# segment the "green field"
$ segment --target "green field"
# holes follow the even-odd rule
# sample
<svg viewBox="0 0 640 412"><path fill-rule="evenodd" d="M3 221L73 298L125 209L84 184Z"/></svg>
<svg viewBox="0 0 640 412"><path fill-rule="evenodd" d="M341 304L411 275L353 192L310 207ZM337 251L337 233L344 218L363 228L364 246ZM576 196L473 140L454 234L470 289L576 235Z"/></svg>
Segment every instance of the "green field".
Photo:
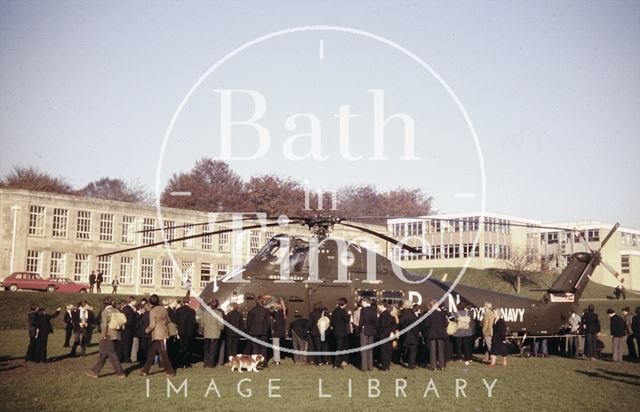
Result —
<svg viewBox="0 0 640 412"><path fill-rule="evenodd" d="M350 411L371 410L506 410L521 409L556 410L636 410L640 402L640 364L565 359L560 357L522 359L516 356L509 357L509 367L490 368L476 361L469 366L451 361L444 372L432 372L425 369L408 370L395 364L389 372L362 372L351 366L339 371L326 367L294 365L288 357L281 366L269 368L258 373L231 373L228 368L203 369L200 362L190 369L181 369L171 381L177 388L187 379L187 399L182 391L167 398L167 379L162 372L149 375L149 398L147 398L147 379L138 375L135 369L123 381L110 376L112 368L107 364L100 379L87 378L85 374L96 360L97 347L90 348L88 356L80 358L63 358L62 331L56 331L49 343L50 356L59 360L45 364L25 364L22 358L26 342L26 331L0 331L0 382L3 392L0 409L10 411L27 410L79 411L108 409L113 410L334 410ZM379 397L368 397L369 378L373 387L379 381ZM333 397L320 399L318 387L321 378L324 393ZM482 378L490 385L496 380L490 399ZM212 378L221 397L211 388L209 396L205 397ZM456 399L456 379L461 387L466 381L466 387ZM273 395L281 394L281 398L269 398L268 388L270 378ZM406 381L406 389L396 397L396 384L403 386ZM251 397L242 397L237 390L238 383L243 394L251 390ZM439 398L432 387L424 398L431 378ZM352 383L352 398L348 397L349 378ZM252 381L239 382L246 377Z"/></svg>
<svg viewBox="0 0 640 412"><path fill-rule="evenodd" d="M49 342L49 357L55 361L45 364L25 364L23 356L28 342L25 324L29 303L35 301L51 310L86 298L98 309L103 296L30 292L0 292L0 383L3 393L0 410L48 410L63 411L108 409L133 410L345 410L511 410L515 409L568 410L637 410L640 403L640 364L627 362L616 364L603 360L594 362L557 357L525 359L515 355L509 357L509 367L490 368L478 360L469 366L452 361L444 372L433 372L423 368L409 370L399 365L393 365L391 371L363 373L351 365L340 371L325 367L294 365L289 357L279 367L271 367L259 373L231 373L228 368L203 369L200 362L192 368L178 371L178 376L169 381L177 388L187 380L187 399L183 390L167 397L167 379L163 373L154 373L147 378L139 377L137 369L128 369L129 377L123 381L113 378L108 362L103 371L104 376L95 381L85 375L97 358L97 346L90 347L87 357L67 358L68 349L63 349L62 315L53 322L56 329ZM604 334L610 332L604 310L611 307L619 311L623 306L640 307L638 296L630 294L627 301L607 299L612 289L591 282L585 291L581 305L594 303L602 321ZM469 270L461 283L514 293L513 288L492 272ZM447 272L449 278L458 273L456 269L440 269L433 274L439 279ZM538 285L524 285L522 295L539 298L541 293L525 290ZM497 378L490 398L483 380L490 386ZM605 353L610 351L610 338L605 338ZM456 396L456 384L467 387ZM332 397L320 397L319 389L322 379L322 394ZM407 388L396 393L396 385L403 386ZM542 279L540 283L550 284L553 279ZM274 397L269 397L269 379ZM221 397L214 390L212 379ZM379 384L379 397L375 388Z"/></svg>

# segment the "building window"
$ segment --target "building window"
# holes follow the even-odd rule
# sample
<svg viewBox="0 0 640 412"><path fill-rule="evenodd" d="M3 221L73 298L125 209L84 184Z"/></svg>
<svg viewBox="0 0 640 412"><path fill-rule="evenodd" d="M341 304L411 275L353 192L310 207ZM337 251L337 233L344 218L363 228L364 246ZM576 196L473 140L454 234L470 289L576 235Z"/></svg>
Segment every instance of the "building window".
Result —
<svg viewBox="0 0 640 412"><path fill-rule="evenodd" d="M174 287L174 281L173 264L172 260L164 259L162 261L161 284L161 286L166 287Z"/></svg>
<svg viewBox="0 0 640 412"><path fill-rule="evenodd" d="M181 287L186 288L191 288L192 284L193 274L193 266L194 268L193 262L187 261L183 261L181 264L182 273L181 278Z"/></svg>
<svg viewBox="0 0 640 412"><path fill-rule="evenodd" d="M479 245L475 245L475 250L474 248L474 244L463 244L463 257L479 257Z"/></svg>
<svg viewBox="0 0 640 412"><path fill-rule="evenodd" d="M98 259L98 271L103 274L103 284L107 285L111 284L112 274L112 256L100 256Z"/></svg>
<svg viewBox="0 0 640 412"><path fill-rule="evenodd" d="M201 244L202 250L212 251L213 247L213 235L206 235L201 238ZM209 223L203 227L203 233L208 233L214 231L214 227L213 224Z"/></svg>
<svg viewBox="0 0 640 412"><path fill-rule="evenodd" d="M229 252L230 250L230 232L227 232L223 233L219 233L218 236L218 251L221 252ZM220 227L219 231L220 230L226 230L229 228L224 227Z"/></svg>
<svg viewBox="0 0 640 412"><path fill-rule="evenodd" d="M87 282L90 270L90 258L88 254L75 254L74 269L74 281L79 282Z"/></svg>
<svg viewBox="0 0 640 412"><path fill-rule="evenodd" d="M211 282L211 264L209 263L201 263L200 268L200 289L204 289L209 282Z"/></svg>
<svg viewBox="0 0 640 412"><path fill-rule="evenodd" d="M593 230L588 230L588 241L591 242L599 241L600 239L599 234L599 230L597 229L591 229Z"/></svg>
<svg viewBox="0 0 640 412"><path fill-rule="evenodd" d="M26 271L41 274L42 272L42 251L28 250L27 253L26 267Z"/></svg>
<svg viewBox="0 0 640 412"><path fill-rule="evenodd" d="M141 261L140 284L143 286L149 286L153 284L154 270L154 260L151 258L142 258Z"/></svg>
<svg viewBox="0 0 640 412"><path fill-rule="evenodd" d="M120 262L120 276L119 282L124 285L131 285L133 277L133 257L127 256L122 256Z"/></svg>
<svg viewBox="0 0 640 412"><path fill-rule="evenodd" d="M226 276L228 272L228 264L218 264L217 271L217 277L220 278Z"/></svg>
<svg viewBox="0 0 640 412"><path fill-rule="evenodd" d="M175 239L175 235L176 231L175 226L175 221L171 220L166 220L163 222L164 232L164 240L169 241ZM172 246L172 243L169 243L170 246Z"/></svg>
<svg viewBox="0 0 640 412"><path fill-rule="evenodd" d="M147 245L155 242L155 219L151 218L144 218L142 227L143 231L143 235L142 244Z"/></svg>
<svg viewBox="0 0 640 412"><path fill-rule="evenodd" d="M250 247L249 252L252 256L258 253L260 249L260 230L251 230L250 233L249 239Z"/></svg>
<svg viewBox="0 0 640 412"><path fill-rule="evenodd" d="M557 244L558 242L558 232L549 232L547 235L547 243L550 244Z"/></svg>
<svg viewBox="0 0 640 412"><path fill-rule="evenodd" d="M100 241L107 242L113 242L114 215L110 214L102 213L100 216L100 228L99 237Z"/></svg>
<svg viewBox="0 0 640 412"><path fill-rule="evenodd" d="M184 227L183 231L184 235L184 237L193 236L195 235L195 226L191 225L189 225ZM191 239L187 239L183 241L183 248L188 249L193 249L195 246L195 240L196 239L192 238Z"/></svg>
<svg viewBox="0 0 640 412"><path fill-rule="evenodd" d="M30 208L30 212L28 232L29 235L44 236L45 213L45 209L43 206L39 206L31 205Z"/></svg>
<svg viewBox="0 0 640 412"><path fill-rule="evenodd" d="M128 216L124 215L122 219L122 237L121 239L122 243L126 243L131 244L135 242L135 216Z"/></svg>
<svg viewBox="0 0 640 412"><path fill-rule="evenodd" d="M621 258L621 273L624 274L629 274L630 272L630 262L629 255L622 255Z"/></svg>
<svg viewBox="0 0 640 412"><path fill-rule="evenodd" d="M65 265L66 257L63 252L51 251L50 270L50 277L55 278L60 278L65 277Z"/></svg>
<svg viewBox="0 0 640 412"><path fill-rule="evenodd" d="M266 231L265 234L265 243L275 236L275 233L271 231Z"/></svg>
<svg viewBox="0 0 640 412"><path fill-rule="evenodd" d="M91 224L92 216L91 212L87 211L78 211L77 218L77 229L76 238L82 240L91 240Z"/></svg>
<svg viewBox="0 0 640 412"><path fill-rule="evenodd" d="M52 236L55 238L67 238L68 216L68 209L54 208L53 215Z"/></svg>

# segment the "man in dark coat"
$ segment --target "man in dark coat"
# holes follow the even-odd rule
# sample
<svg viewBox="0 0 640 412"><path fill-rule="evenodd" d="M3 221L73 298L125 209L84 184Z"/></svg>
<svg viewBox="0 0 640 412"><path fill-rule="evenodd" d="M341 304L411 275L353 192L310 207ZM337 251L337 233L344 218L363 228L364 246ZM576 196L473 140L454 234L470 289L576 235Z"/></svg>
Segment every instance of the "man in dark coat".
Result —
<svg viewBox="0 0 640 412"><path fill-rule="evenodd" d="M104 276L102 272L98 272L97 276L96 277L96 293L101 293L101 284L102 284L104 280Z"/></svg>
<svg viewBox="0 0 640 412"><path fill-rule="evenodd" d="M186 368L191 366L190 359L191 355L190 348L191 341L197 330L198 326L196 320L196 314L194 309L191 308L186 302L176 310L176 317L179 340L179 346L178 367Z"/></svg>
<svg viewBox="0 0 640 412"><path fill-rule="evenodd" d="M48 335L54 333L53 326L52 328L51 320L59 315L62 309L57 308L56 312L51 315L46 313L44 308L38 308L38 314L36 320L36 351L35 362L39 363L47 361L47 353Z"/></svg>
<svg viewBox="0 0 640 412"><path fill-rule="evenodd" d="M448 337L446 329L448 324L448 320L446 315L437 305L437 301L433 300L431 303L431 307L435 307L435 310L424 320L424 326L429 344L430 358L430 369L434 370L438 369L439 370L445 368L444 342Z"/></svg>
<svg viewBox="0 0 640 412"><path fill-rule="evenodd" d="M289 335L292 339L292 346L295 351L303 352L307 352L307 343L308 319L300 317L291 322L289 326ZM295 364L307 364L307 357L305 354L295 353L293 354Z"/></svg>
<svg viewBox="0 0 640 412"><path fill-rule="evenodd" d="M622 354L623 342L623 338L626 334L626 325L624 320L621 316L617 315L613 309L608 309L607 313L610 318L610 331L612 338L612 358L613 362L622 362L623 358Z"/></svg>
<svg viewBox="0 0 640 412"><path fill-rule="evenodd" d="M121 339L122 351L121 362L131 363L131 353L136 327L137 308L136 307L137 302L134 296L128 296L127 303L121 310L127 320L122 333L122 341Z"/></svg>
<svg viewBox="0 0 640 412"><path fill-rule="evenodd" d="M90 293L94 293L94 288L96 281L96 276L93 270L89 276Z"/></svg>
<svg viewBox="0 0 640 412"><path fill-rule="evenodd" d="M308 329L310 347L310 351L319 352L328 352L329 350L328 340L326 339L322 340L322 334L318 326L318 322L322 316L326 316L324 305L320 302L314 303L314 308L309 317ZM327 355L316 355L311 357L313 362L317 365L329 364L331 358Z"/></svg>
<svg viewBox="0 0 640 412"><path fill-rule="evenodd" d="M591 360L595 360L597 355L596 346L596 336L600 333L601 329L600 323L593 304L590 304L587 311L582 318L583 325L583 329L585 333L585 342L584 353L587 358Z"/></svg>
<svg viewBox="0 0 640 412"><path fill-rule="evenodd" d="M269 310L264 307L264 303L261 296L259 296L256 303L256 306L248 312L246 325L248 334L259 341L267 342L271 327L271 320ZM247 347L250 348L250 354L262 354L265 360L262 367L267 367L267 346L253 341L247 342Z"/></svg>
<svg viewBox="0 0 640 412"><path fill-rule="evenodd" d="M63 321L65 328L65 338L64 342L63 347L68 348L70 345L70 339L72 335L73 331L73 317L75 309L73 305L71 304L66 306L66 310L63 317Z"/></svg>
<svg viewBox="0 0 640 412"><path fill-rule="evenodd" d="M394 317L391 315L392 305L380 304L378 309L381 311L380 316L378 319L377 336L378 340L383 340L389 338L393 332L398 328ZM380 345L380 355L381 365L380 367L382 371L386 371L390 370L392 347L392 341L390 340Z"/></svg>
<svg viewBox="0 0 640 412"><path fill-rule="evenodd" d="M79 303L77 309L74 311L72 320L73 324L73 343L70 356L76 356L76 350L79 345L81 348L81 354L85 355L88 344L87 329L89 322L89 318L88 305L86 301Z"/></svg>
<svg viewBox="0 0 640 412"><path fill-rule="evenodd" d="M37 335L38 307L36 303L32 303L30 309L28 313L28 328L29 344L27 352L25 358L25 362L35 362L37 358L36 353L37 344L36 335Z"/></svg>
<svg viewBox="0 0 640 412"><path fill-rule="evenodd" d="M360 346L362 347L372 345L377 334L377 316L376 309L372 306L369 298L365 297L361 300L362 306L359 324L361 330L360 341ZM369 371L373 370L373 348L361 349L361 369L364 371Z"/></svg>
<svg viewBox="0 0 640 412"><path fill-rule="evenodd" d="M241 313L239 312L237 303L233 302L229 304L230 311L224 317L226 324L230 325L241 331L244 331L244 321ZM240 334L226 325L223 334L224 334L226 341L227 356L234 356L238 354L238 343Z"/></svg>
<svg viewBox="0 0 640 412"><path fill-rule="evenodd" d="M632 319L631 328L632 333L638 347L638 351L637 352L639 356L640 354L640 307L635 308L635 314ZM640 362L640 358L638 361Z"/></svg>
<svg viewBox="0 0 640 412"><path fill-rule="evenodd" d="M342 297L337 300L336 309L332 312L330 324L336 344L336 351L342 351L348 349L348 338L350 318L346 311L347 299ZM343 369L342 362L347 359L346 355L335 355L333 367L336 368Z"/></svg>
<svg viewBox="0 0 640 412"><path fill-rule="evenodd" d="M401 346L409 369L414 369L416 366L416 361L417 351L420 335L420 329L418 325L408 330L404 330L418 320L416 311L420 308L418 306L414 309L409 301L401 312L399 320L399 326L400 330L405 332L401 336Z"/></svg>

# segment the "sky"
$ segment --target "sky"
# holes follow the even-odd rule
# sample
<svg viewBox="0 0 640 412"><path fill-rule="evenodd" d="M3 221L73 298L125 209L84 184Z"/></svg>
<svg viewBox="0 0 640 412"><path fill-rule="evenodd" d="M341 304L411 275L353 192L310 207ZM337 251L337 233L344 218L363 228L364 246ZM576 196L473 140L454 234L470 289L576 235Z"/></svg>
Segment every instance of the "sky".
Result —
<svg viewBox="0 0 640 412"><path fill-rule="evenodd" d="M619 221L623 226L640 229L640 7L639 1L461 2L252 2L146 1L134 2L60 1L54 2L0 1L0 175L4 175L17 165L36 166L79 187L105 176L144 183L150 190L163 186L173 173L187 171L203 156L224 159L244 178L268 172L306 182L315 190L330 190L346 185L374 184L381 191L399 187L418 187L433 198L434 209L443 213L489 211L553 222L580 220Z"/></svg>

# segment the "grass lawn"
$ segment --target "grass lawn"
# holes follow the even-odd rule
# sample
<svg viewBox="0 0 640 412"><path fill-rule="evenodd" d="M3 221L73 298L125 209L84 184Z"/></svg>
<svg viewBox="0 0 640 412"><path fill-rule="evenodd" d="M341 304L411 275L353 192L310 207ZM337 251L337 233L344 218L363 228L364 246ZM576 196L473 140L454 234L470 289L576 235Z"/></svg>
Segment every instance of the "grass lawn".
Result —
<svg viewBox="0 0 640 412"><path fill-rule="evenodd" d="M23 358L27 341L26 330L5 330L0 332L0 385L3 391L0 410L54 410L58 411L91 410L247 410L337 410L346 411L377 410L530 410L637 410L640 403L640 364L565 359L558 357L522 359L516 356L509 356L509 366L492 368L476 362L467 367L459 362L451 362L443 372L434 372L421 368L409 370L395 364L389 372L362 372L351 366L339 371L324 367L294 365L288 357L281 366L269 368L259 373L231 373L228 368L203 369L201 363L194 364L194 368L178 370L178 376L170 380L177 388L188 378L188 397L184 398L184 392L167 397L167 379L163 373L154 373L147 378L139 376L137 370L132 370L124 381L108 375L112 372L108 362L103 371L103 377L97 380L87 377L86 372L97 359L97 346L91 347L86 358L65 358L68 349L62 349L63 333L58 329L49 339L49 356L58 359L46 364L25 364ZM369 378L379 381L380 397L368 397ZM465 394L456 398L456 379L466 382ZM280 379L272 382L273 394L280 394L282 398L268 398L269 379ZM204 396L213 378L221 397L211 388L208 398ZM490 399L482 378L490 385L497 379ZM395 388L397 379L401 387L406 380L405 398ZM331 394L331 398L319 398L319 379L322 379L323 394ZM251 397L243 397L236 391L239 383L242 392L252 391ZM432 387L424 397L431 378L438 393L438 398ZM352 398L348 397L349 378L352 382ZM149 398L145 397L149 382ZM245 377L252 380L240 383Z"/></svg>

